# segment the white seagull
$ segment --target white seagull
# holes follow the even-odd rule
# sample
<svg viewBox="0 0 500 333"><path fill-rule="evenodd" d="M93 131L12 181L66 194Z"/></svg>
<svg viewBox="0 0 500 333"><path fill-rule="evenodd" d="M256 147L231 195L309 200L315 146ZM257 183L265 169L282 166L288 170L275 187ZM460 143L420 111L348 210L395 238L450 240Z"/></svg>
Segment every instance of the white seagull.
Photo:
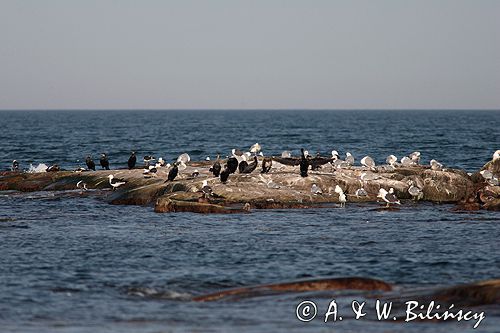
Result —
<svg viewBox="0 0 500 333"><path fill-rule="evenodd" d="M391 166L394 166L397 161L397 157L394 155L389 155L386 160L387 164Z"/></svg>
<svg viewBox="0 0 500 333"><path fill-rule="evenodd" d="M251 146L250 151L252 153L256 154L260 152L261 150L261 145L260 147L259 143L255 143L255 144Z"/></svg>
<svg viewBox="0 0 500 333"><path fill-rule="evenodd" d="M375 170L375 163L373 159L370 156L366 156L362 158L360 162L361 162L362 165L373 170Z"/></svg>
<svg viewBox="0 0 500 333"><path fill-rule="evenodd" d="M339 199L340 205L341 207L345 207L346 199L346 195L345 195L343 190L342 189L339 185L336 185L335 190L335 192L339 195Z"/></svg>
<svg viewBox="0 0 500 333"><path fill-rule="evenodd" d="M81 180L79 181L78 181L76 185L78 189L88 190L86 183L85 183Z"/></svg>
<svg viewBox="0 0 500 333"><path fill-rule="evenodd" d="M499 159L500 159L500 150L497 150L493 155L493 161L495 161Z"/></svg>
<svg viewBox="0 0 500 333"><path fill-rule="evenodd" d="M443 166L442 164L437 161L433 159L430 162L431 169L434 170L441 170Z"/></svg>
<svg viewBox="0 0 500 333"><path fill-rule="evenodd" d="M311 188L311 193L313 193L315 195L321 195L323 193L321 189L318 185L314 183Z"/></svg>
<svg viewBox="0 0 500 333"><path fill-rule="evenodd" d="M346 152L346 156L345 161L349 166L352 166L353 165L355 160L353 156L350 152Z"/></svg>

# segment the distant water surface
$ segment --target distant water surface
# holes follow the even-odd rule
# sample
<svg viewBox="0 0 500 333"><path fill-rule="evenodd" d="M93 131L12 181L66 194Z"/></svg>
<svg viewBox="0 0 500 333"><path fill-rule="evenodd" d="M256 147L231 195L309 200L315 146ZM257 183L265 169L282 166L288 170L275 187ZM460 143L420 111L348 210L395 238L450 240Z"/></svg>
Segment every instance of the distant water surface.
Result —
<svg viewBox="0 0 500 333"><path fill-rule="evenodd" d="M500 277L500 218L497 212L454 213L451 205L405 203L399 212L376 211L377 204L348 204L346 208L329 208L309 210L269 210L240 215L155 214L151 207L113 206L92 196L57 196L50 192L22 193L0 193L0 332L320 332L342 331L398 332L497 332L500 325L499 307L487 307L485 321L474 331L471 323L389 323L364 320L324 324L320 317L307 325L295 319L295 307L300 301L315 295L270 296L230 302L195 303L188 300L191 296L227 288L305 278L359 276L376 278L408 288L452 285ZM186 151L196 160L220 152L227 155L232 147L246 149L258 141L266 154L277 154L286 149L298 153L300 147L326 154L333 150L352 152L358 160L367 153L381 164L390 153L400 156L419 149L426 164L432 157L446 165L475 171L490 159L500 142L500 113L473 111L447 112L397 111L233 112L223 111L157 112L145 111L77 112L0 112L1 162L5 170L15 158L25 167L32 163L58 163L72 169L89 153L109 152L112 167L124 167L131 149L171 159ZM327 298L317 301L324 306Z"/></svg>

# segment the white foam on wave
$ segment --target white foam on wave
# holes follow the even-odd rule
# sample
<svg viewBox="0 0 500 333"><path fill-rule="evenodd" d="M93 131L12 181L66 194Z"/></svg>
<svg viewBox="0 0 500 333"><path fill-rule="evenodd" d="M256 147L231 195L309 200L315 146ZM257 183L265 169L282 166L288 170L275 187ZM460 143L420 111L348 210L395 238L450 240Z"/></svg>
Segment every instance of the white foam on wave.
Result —
<svg viewBox="0 0 500 333"><path fill-rule="evenodd" d="M31 163L27 172L30 173L37 173L46 172L46 171L48 167L46 164L42 163L41 163L36 167L34 167Z"/></svg>

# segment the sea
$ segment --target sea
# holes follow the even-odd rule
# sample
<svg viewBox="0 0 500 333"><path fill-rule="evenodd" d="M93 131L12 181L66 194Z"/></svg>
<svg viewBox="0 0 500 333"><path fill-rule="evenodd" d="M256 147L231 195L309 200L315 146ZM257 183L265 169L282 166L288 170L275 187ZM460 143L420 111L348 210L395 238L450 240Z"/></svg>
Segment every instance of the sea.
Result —
<svg viewBox="0 0 500 333"><path fill-rule="evenodd" d="M152 207L112 205L93 195L79 196L48 192L18 193L0 191L0 332L361 332L498 332L500 328L499 304L483 307L485 318L475 330L474 321L410 322L348 317L351 301L360 300L363 295L347 292L323 294L293 293L207 302L193 302L191 297L225 289L314 278L361 277L380 279L405 290L421 290L500 278L500 213L487 211L455 212L453 204L443 204L406 202L396 211L378 210L379 204L347 204L345 208L285 209L255 211L251 214L205 215L190 213L155 214ZM280 155L285 149L297 155L303 147L313 154L329 155L336 149L343 158L350 151L358 162L366 154L382 165L391 153L399 158L420 150L422 165L434 158L446 167L463 169L471 173L478 171L500 147L500 112L475 110L156 110L79 110L61 111L0 111L0 169L7 170L15 158L24 170L42 163L70 170L85 165L85 156L91 154L96 161L103 152L108 155L112 169L124 168L131 151L136 151L138 156L151 155L171 161L186 152L195 160L229 155L233 148L247 150L258 141L265 155ZM308 322L297 319L297 304L307 300L317 304L318 316ZM323 322L328 303L335 298L341 305L345 320ZM371 304L366 304L366 312L374 311Z"/></svg>

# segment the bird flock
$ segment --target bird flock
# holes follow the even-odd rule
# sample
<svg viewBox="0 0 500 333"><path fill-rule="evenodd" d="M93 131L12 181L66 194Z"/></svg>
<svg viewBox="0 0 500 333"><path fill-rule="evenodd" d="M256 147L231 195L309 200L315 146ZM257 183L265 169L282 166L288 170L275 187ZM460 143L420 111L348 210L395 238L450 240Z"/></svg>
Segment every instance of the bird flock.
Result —
<svg viewBox="0 0 500 333"><path fill-rule="evenodd" d="M288 166L299 166L299 173L301 177L308 177L309 170L317 170L328 165L334 170L354 167L355 157L349 152L345 152L345 158L341 159L339 153L335 150L331 150L331 157L324 157L318 153L313 157L307 150L301 149L300 157L294 157L290 151L283 151L280 156L264 156L261 145L255 142L246 153L236 148L231 150L231 154L226 156L225 163L221 159L219 153L208 171L215 177L219 178L221 183L227 183L231 174L250 174L257 169L261 156L261 174L269 173L274 161ZM421 153L416 151L399 159L394 155L389 155L385 160L387 164L378 166L372 157L365 156L359 160L361 165L367 172L362 172L359 178L360 186L353 194L358 198L368 196L368 192L363 188L366 182L377 178L376 172L380 171L390 171L398 167L420 166ZM184 171L191 159L187 153L182 153L172 164L168 163L161 157L157 159L150 154L143 157L143 171L144 177L155 177L157 172L161 167L169 170L165 182L171 182L176 179L180 171ZM386 189L380 188L377 197L386 203L387 207L401 204L394 192L393 188ZM416 200L420 200L423 196L423 191L413 181L409 181L408 193ZM495 186L499 186L499 180L490 170L484 170L480 172L486 183ZM117 178L111 173L108 177L110 186L113 190L125 184L125 180ZM99 164L103 170L110 170L110 163L106 153L100 153ZM339 197L340 206L345 206L347 197L342 188L336 184L335 191ZM128 169L135 169L137 164L137 155L133 150L127 162ZM431 159L428 167L432 170L443 170L443 164L433 159ZM91 156L87 155L85 161L88 170L96 171L96 165ZM202 185L202 192L207 197L214 194L205 179ZM324 191L314 182L311 188L312 195L322 195ZM78 189L87 190L87 185L80 180L76 185ZM19 162L14 160L11 167L12 171L19 171ZM47 172L61 170L57 164L46 168ZM493 154L493 161L500 159L500 149ZM194 178L199 176L199 172L196 168L190 176ZM77 168L77 172L86 171L82 168ZM205 160L210 161L208 155Z"/></svg>

